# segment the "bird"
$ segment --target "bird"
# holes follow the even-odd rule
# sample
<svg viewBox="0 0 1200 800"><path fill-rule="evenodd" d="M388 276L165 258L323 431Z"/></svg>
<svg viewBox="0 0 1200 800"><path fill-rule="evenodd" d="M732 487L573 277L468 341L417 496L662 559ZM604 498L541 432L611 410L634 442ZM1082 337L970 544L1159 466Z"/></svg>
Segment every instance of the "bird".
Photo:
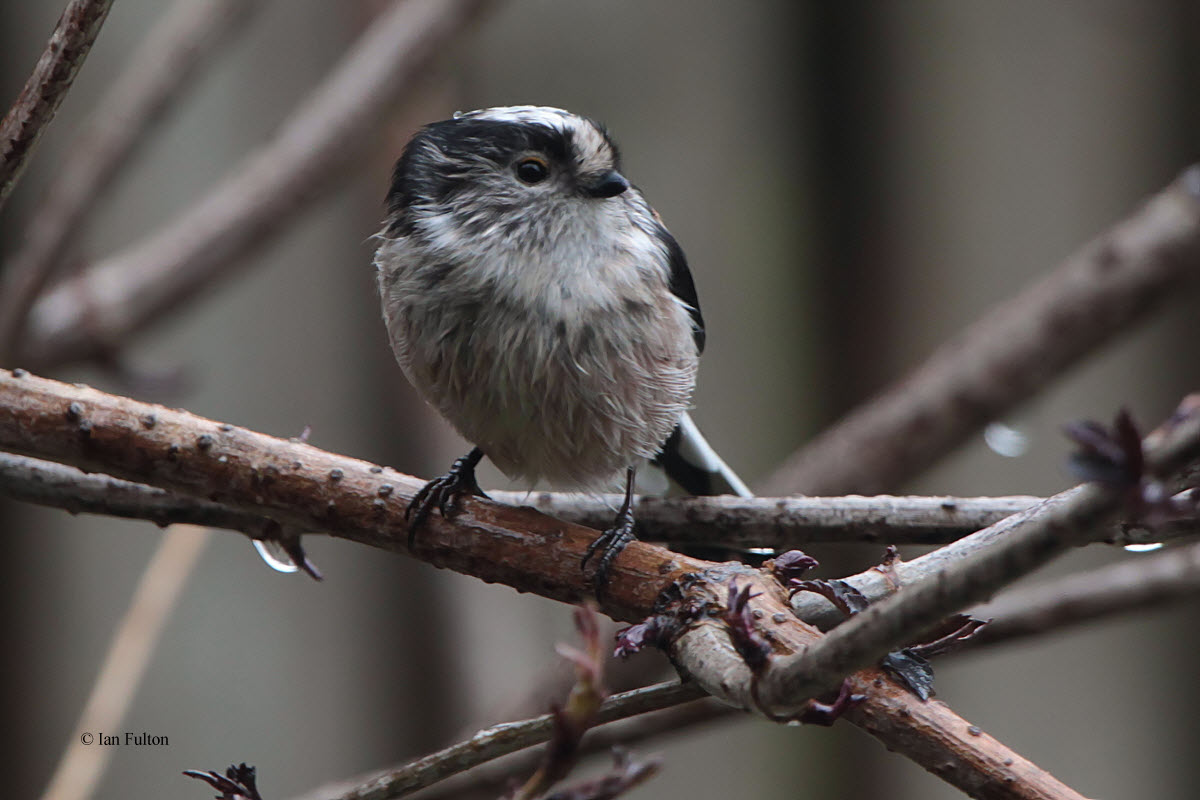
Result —
<svg viewBox="0 0 1200 800"><path fill-rule="evenodd" d="M580 568L596 558L592 581L599 595L615 559L635 534L633 498L638 467L650 461L688 493L750 495L750 491L704 439L688 413L707 332L685 253L641 192L623 175L619 150L607 130L593 119L549 106L518 105L461 112L418 129L395 164L386 202L387 213L374 260L386 330L397 362L415 389L474 447L443 476L427 482L407 507L410 550L420 527L434 508L448 516L461 496L484 496L474 472L485 455L508 477L525 484L596 493L623 486L624 498L612 524L587 547Z"/></svg>

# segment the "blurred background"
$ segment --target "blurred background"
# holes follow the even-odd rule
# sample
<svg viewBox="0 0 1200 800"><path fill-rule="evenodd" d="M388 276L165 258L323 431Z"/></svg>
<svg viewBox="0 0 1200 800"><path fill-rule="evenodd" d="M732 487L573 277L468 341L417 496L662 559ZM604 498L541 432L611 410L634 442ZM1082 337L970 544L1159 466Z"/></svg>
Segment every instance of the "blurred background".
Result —
<svg viewBox="0 0 1200 800"><path fill-rule="evenodd" d="M467 447L411 394L387 347L370 264L391 165L414 126L469 108L520 103L556 105L603 120L623 149L627 175L646 192L690 257L709 331L694 415L715 445L752 485L804 440L920 362L935 346L1037 277L1163 186L1199 153L1200 13L1185 0L1037 2L679 2L499 0L406 95L336 185L211 290L135 341L122 356L139 371L176 377L152 392L85 365L53 373L283 437L310 427L312 444L431 477ZM266 797L280 798L429 752L485 725L544 711L564 673L553 644L572 638L569 608L349 543L311 536L306 542L326 581L269 572L239 534L214 535L169 623L122 729L170 737L167 748L118 748L97 798L209 797L178 772L253 762ZM938 694L962 715L1089 797L1192 797L1200 774L1194 653L1200 602L939 662ZM66 744L111 636L161 535L154 526L0 503L0 606L6 655L0 663L0 767L8 797L38 797ZM72 258L89 260L121 251L175 217L276 129L363 30L380 4L271 1L248 18L102 201ZM1196 297L1183 297L1136 333L1103 350L1005 422L1027 439L1016 458L991 450L982 437L901 490L945 494L1048 494L1068 487L1060 423L1085 416L1107 420L1122 403L1152 425L1200 383ZM959 793L846 724L825 731L743 719L638 746L639 754L663 753L664 771L630 797L955 798ZM96 100L164 9L159 1L120 0L0 222L0 258L19 248L29 216ZM61 10L61 2L0 2L0 105L17 96ZM828 547L825 576L870 564L879 551ZM1034 581L1129 555L1093 547L1034 577ZM622 681L658 679L651 657L623 668ZM491 469L480 474L484 488L505 482Z"/></svg>

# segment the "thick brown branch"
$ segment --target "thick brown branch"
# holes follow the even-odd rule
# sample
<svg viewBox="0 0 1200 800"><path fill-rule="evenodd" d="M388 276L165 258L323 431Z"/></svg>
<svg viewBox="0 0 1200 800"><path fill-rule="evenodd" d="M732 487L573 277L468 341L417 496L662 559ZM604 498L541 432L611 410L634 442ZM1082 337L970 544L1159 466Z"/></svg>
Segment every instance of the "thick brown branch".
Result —
<svg viewBox="0 0 1200 800"><path fill-rule="evenodd" d="M884 677L880 674L875 682L866 683L857 675L852 681L855 691L874 691L874 702L857 706L846 713L846 719L882 741L892 743L893 748L973 798L988 800L1086 800L1082 796L1033 763L1012 751L1002 743L957 715L943 702L935 700L914 704L908 690L889 682L879 683Z"/></svg>
<svg viewBox="0 0 1200 800"><path fill-rule="evenodd" d="M149 33L145 41L131 57L128 65L102 98L64 156L55 179L30 217L25 244L10 262L0 285L0 363L8 363L19 348L18 338L32 302L43 289L113 176L122 167L188 81L229 33L242 28L248 12L258 4L255 0L178 0Z"/></svg>
<svg viewBox="0 0 1200 800"><path fill-rule="evenodd" d="M1082 800L1081 796L1032 763L980 731L937 700L921 701L878 669L866 669L849 677L850 689L866 698L844 714L847 720L878 737L889 749L899 752L974 797L996 799ZM790 718L802 710L796 696L779 697L773 693L776 670L804 657L805 652L820 646L824 637L814 628L796 620L789 608L785 590L773 579L748 568L737 578L739 586L753 588L750 604L760 637L770 645L770 657L758 671L751 669L733 643L729 630L713 613L701 614L671 646L671 655L677 665L714 695L727 702L778 718ZM684 590L690 604L698 608L720 607L725 601L718 593L726 587L715 581L695 581Z"/></svg>
<svg viewBox="0 0 1200 800"><path fill-rule="evenodd" d="M303 530L325 531L333 535L401 553L406 550L405 507L422 483L411 477L355 459L329 453L301 442L275 438L172 409L113 396L88 388L0 370L0 449L62 463L220 503ZM433 514L418 536L416 557L434 564L555 599L574 602L592 593L579 564L596 531L543 516L529 509L514 508L479 499L467 499L452 522ZM637 620L649 613L658 594L685 573L705 568L710 564L637 541L622 553L606 594L605 612L617 619Z"/></svg>
<svg viewBox="0 0 1200 800"><path fill-rule="evenodd" d="M424 75L428 67L488 4L488 0L410 0L394 3L364 33L343 60L282 127L274 139L234 167L216 186L173 221L129 250L98 263L43 296L31 311L22 360L41 367L97 357L164 316L180 303L225 276L238 261L288 225L327 188L345 176L399 95Z"/></svg>
<svg viewBox="0 0 1200 800"><path fill-rule="evenodd" d="M1076 625L1194 597L1200 594L1200 545L1191 545L1072 575L1004 597L974 614L993 621L972 637L965 652L973 652L976 647L1051 633ZM681 734L699 725L728 721L741 715L734 708L709 702L689 704L650 715L626 720L594 730L585 741L585 752L602 753L617 745L627 746L665 736ZM500 795L513 775L526 773L536 765L539 754L532 750L517 759L503 760L448 781L421 795L423 800L454 797L481 790ZM296 800L334 800L374 776L365 777L319 789ZM862 725L891 724L888 718L873 719L865 718L856 721ZM913 723L941 727L945 721L917 720ZM936 708L929 713L942 713Z"/></svg>
<svg viewBox="0 0 1200 800"><path fill-rule="evenodd" d="M988 606L982 614L996 619L972 638L970 648L1059 630L1067 626L1200 594L1200 546L1193 545L1074 575L1017 594ZM739 712L727 706L695 703L647 716L624 721L592 731L586 741L586 752L601 753L616 745L626 745L688 730L696 725L733 719ZM426 798L454 797L480 789L500 795L513 775L522 774L535 767L540 754L531 751L519 761L497 761L493 768L479 768L420 796ZM399 768L321 788L296 800L335 800L385 774L401 774ZM920 715L911 724L937 731L954 728L948 723L963 724L939 704L922 707ZM895 725L895 719L912 712L907 697L902 697L904 714L890 715L866 714L854 721L862 726ZM988 768L994 770L1011 770L1014 777L1023 766L1007 762L1007 753ZM969 735L987 742L986 733L978 731ZM894 736L906 736L908 732L895 732Z"/></svg>
<svg viewBox="0 0 1200 800"><path fill-rule="evenodd" d="M112 0L70 0L49 40L43 53L16 101L0 123L0 210L4 207L42 133L52 120L98 34L112 4Z"/></svg>
<svg viewBox="0 0 1200 800"><path fill-rule="evenodd" d="M796 492L811 494L879 493L892 490L953 449L984 424L1007 413L1102 344L1109 341L1200 277L1200 166L1193 166L1142 208L1073 255L1054 272L993 311L936 351L923 365L874 400L856 410L795 453L765 484L762 495L778 495Z"/></svg>

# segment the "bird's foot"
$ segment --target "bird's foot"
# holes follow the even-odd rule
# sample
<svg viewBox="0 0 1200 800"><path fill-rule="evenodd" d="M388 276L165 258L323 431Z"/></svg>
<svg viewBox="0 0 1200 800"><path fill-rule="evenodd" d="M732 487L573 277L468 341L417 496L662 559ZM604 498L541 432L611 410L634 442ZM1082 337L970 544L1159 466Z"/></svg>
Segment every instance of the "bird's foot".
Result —
<svg viewBox="0 0 1200 800"><path fill-rule="evenodd" d="M631 467L627 472L624 502L612 525L597 537L587 548L581 563L581 569L586 571L589 561L598 556L592 581L597 599L601 600L607 588L611 566L628 543L636 539L634 532L635 523L632 508L632 496L634 480L634 472Z"/></svg>
<svg viewBox="0 0 1200 800"><path fill-rule="evenodd" d="M474 448L470 453L455 460L447 474L429 481L414 497L406 510L406 520L408 524L408 547L411 552L415 541L416 534L435 506L444 517L449 517L460 497L469 496L487 497L478 484L474 469L484 455L479 448Z"/></svg>

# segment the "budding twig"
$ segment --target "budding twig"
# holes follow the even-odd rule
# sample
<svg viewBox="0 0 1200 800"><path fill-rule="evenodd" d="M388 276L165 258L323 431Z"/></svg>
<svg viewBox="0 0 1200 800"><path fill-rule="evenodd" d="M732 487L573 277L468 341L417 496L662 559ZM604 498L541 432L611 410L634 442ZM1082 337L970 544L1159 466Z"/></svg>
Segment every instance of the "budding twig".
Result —
<svg viewBox="0 0 1200 800"><path fill-rule="evenodd" d="M258 790L256 768L243 762L239 765L231 765L223 775L214 771L184 770L183 775L203 781L222 793L216 800L264 800Z"/></svg>
<svg viewBox="0 0 1200 800"><path fill-rule="evenodd" d="M602 682L606 653L600 639L598 619L594 608L587 604L575 609L575 625L583 644L582 649L563 644L557 647L559 654L574 664L576 679L565 704L552 708L553 733L542 760L534 774L511 796L512 800L536 800L570 772L578 760L580 744L586 731L593 726L602 703L609 693Z"/></svg>
<svg viewBox="0 0 1200 800"><path fill-rule="evenodd" d="M710 700L686 703L656 712L629 718L594 728L584 740L580 752L585 755L609 752L618 746L627 747L637 743L686 733L706 724L744 717L741 712ZM521 774L536 767L540 754L532 749L506 760L485 765L429 789L421 795L422 800L447 800L477 793L499 795L504 791L512 774ZM323 789L293 800L334 800L338 794Z"/></svg>
<svg viewBox="0 0 1200 800"><path fill-rule="evenodd" d="M420 789L508 754L549 741L554 731L554 718L551 713L530 719L496 725L480 731L468 739L395 769L372 774L350 782L349 786L341 785L318 790L295 800L390 800L407 796ZM669 682L613 695L602 702L593 720L596 726L652 711L670 707L704 697L703 691L694 685Z"/></svg>
<svg viewBox="0 0 1200 800"><path fill-rule="evenodd" d="M878 669L866 669L852 675L841 685L841 718L870 732L888 746L975 797L1029 800L1082 800L1081 796L1040 768L975 727L935 699L923 701ZM704 609L724 607L728 590L717 569L683 586L679 600L683 609L694 609L669 646L673 662L711 693L725 702L775 718L801 717L807 703L796 695L781 703L776 694L777 670L821 643L823 635L793 617L785 590L766 567L760 571L743 568L737 578L741 586L753 585L747 615L755 621L759 639L770 644L767 663L756 670L747 665L720 615ZM821 689L840 683L840 677ZM861 702L852 702L855 695L861 695Z"/></svg>

